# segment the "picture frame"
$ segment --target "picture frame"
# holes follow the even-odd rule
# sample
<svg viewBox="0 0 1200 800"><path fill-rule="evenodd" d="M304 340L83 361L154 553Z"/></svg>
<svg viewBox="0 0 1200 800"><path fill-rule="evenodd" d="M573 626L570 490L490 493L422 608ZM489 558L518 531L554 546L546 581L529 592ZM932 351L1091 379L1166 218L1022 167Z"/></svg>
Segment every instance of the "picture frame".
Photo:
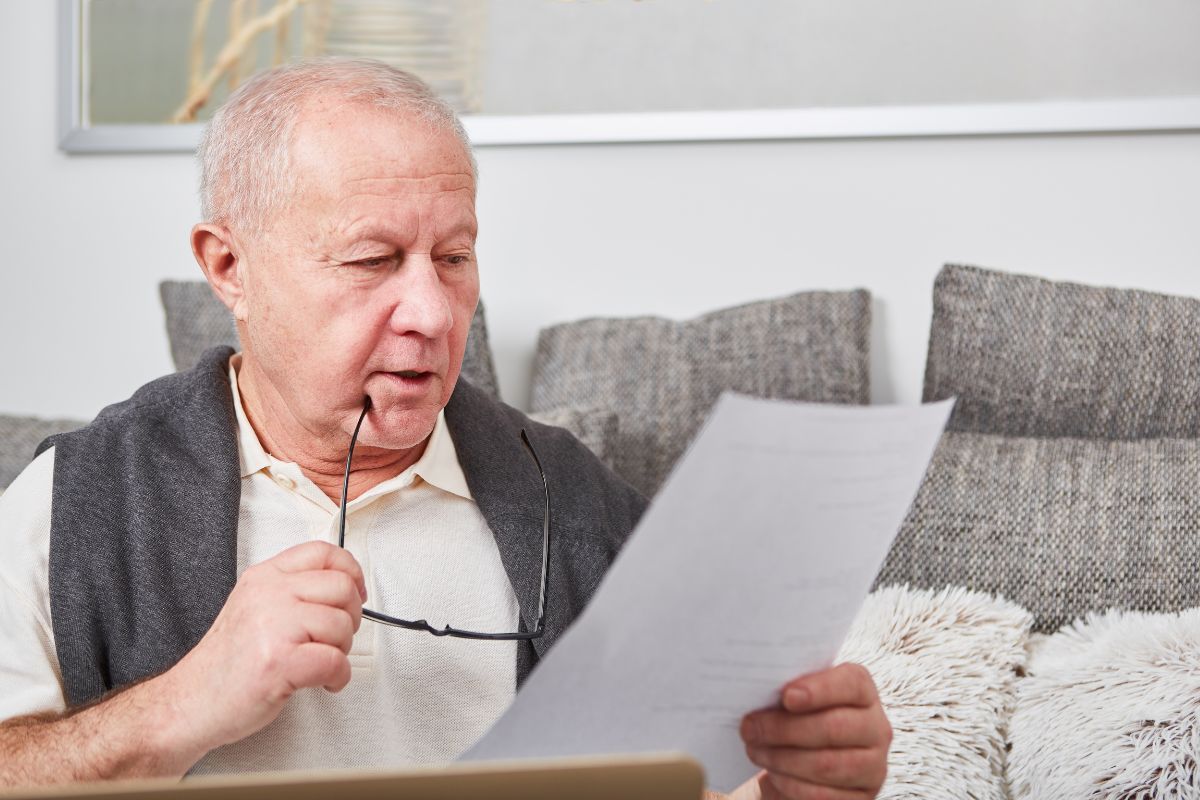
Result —
<svg viewBox="0 0 1200 800"><path fill-rule="evenodd" d="M617 143L837 139L1200 131L1200 93L1187 95L1017 102L834 106L827 107L606 113L464 114L462 119L474 146ZM58 145L69 154L141 152L194 152L203 124L91 124L88 111L88 81L87 0L58 0L59 103Z"/></svg>

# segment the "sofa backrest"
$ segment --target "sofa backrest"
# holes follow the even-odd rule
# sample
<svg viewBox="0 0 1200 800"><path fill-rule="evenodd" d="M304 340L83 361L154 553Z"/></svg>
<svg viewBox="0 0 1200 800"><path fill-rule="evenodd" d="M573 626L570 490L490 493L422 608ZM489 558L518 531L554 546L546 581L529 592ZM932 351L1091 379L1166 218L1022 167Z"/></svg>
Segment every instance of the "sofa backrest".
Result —
<svg viewBox="0 0 1200 800"><path fill-rule="evenodd" d="M1135 290L1093 287L958 265L947 265L936 278L924 391L925 401L958 397L950 430L1030 436L1067 436L1109 439L1200 437L1200 300Z"/></svg>
<svg viewBox="0 0 1200 800"><path fill-rule="evenodd" d="M532 387L532 408L539 413L564 407L597 409L616 414L618 438L606 450L616 471L647 496L653 496L692 439L722 391L729 390L762 397L830 403L867 404L869 397L870 296L865 290L805 292L721 310L682 322L653 317L581 320L546 328L539 334Z"/></svg>
<svg viewBox="0 0 1200 800"><path fill-rule="evenodd" d="M1195 402L1200 374L1193 338L1200 334L1200 301L1130 290L1089 287L961 266L947 266L936 280L925 393L927 401L957 395L957 406L918 495L877 580L877 585L900 583L927 589L955 585L1002 595L1032 610L1037 631L1051 631L1089 612L1112 608L1170 612L1200 605L1200 573L1194 568L1200 553L1200 421Z"/></svg>

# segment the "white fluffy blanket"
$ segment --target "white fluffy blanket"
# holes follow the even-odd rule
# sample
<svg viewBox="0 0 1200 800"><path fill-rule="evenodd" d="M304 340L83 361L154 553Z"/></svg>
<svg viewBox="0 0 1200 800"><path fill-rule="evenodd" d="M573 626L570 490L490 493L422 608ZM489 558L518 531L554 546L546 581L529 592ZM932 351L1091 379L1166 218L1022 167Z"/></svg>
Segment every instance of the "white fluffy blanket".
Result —
<svg viewBox="0 0 1200 800"><path fill-rule="evenodd" d="M889 776L880 797L961 800L1003 800L1006 795L1004 778L1006 726L1012 705L1014 681L1027 656L1025 648L1032 620L1029 613L1013 603L957 587L936 592L887 586L867 598L839 655L839 661L854 661L866 665L875 679L895 734L889 758Z"/></svg>
<svg viewBox="0 0 1200 800"><path fill-rule="evenodd" d="M1051 636L1033 637L1027 677L1018 682L1016 708L1011 723L1011 748L1008 771L1013 797L1019 800L1141 800L1145 798L1200 798L1200 608L1175 614L1154 614L1116 611L1091 615Z"/></svg>

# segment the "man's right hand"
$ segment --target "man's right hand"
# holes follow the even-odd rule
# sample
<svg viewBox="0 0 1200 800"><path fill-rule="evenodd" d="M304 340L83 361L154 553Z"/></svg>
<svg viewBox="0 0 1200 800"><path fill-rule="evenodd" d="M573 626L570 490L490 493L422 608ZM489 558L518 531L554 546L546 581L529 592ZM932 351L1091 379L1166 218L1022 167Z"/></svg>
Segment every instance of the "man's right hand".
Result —
<svg viewBox="0 0 1200 800"><path fill-rule="evenodd" d="M184 749L202 754L214 748L247 737L274 721L296 689L320 686L335 693L351 680L349 657L353 636L361 624L362 606L366 598L365 580L359 564L349 552L326 542L312 541L289 549L244 571L206 636L174 667L155 680L173 709Z"/></svg>
<svg viewBox="0 0 1200 800"><path fill-rule="evenodd" d="M0 787L28 786L119 778L182 776L211 749L247 737L273 721L296 689L318 686L337 692L349 682L351 671L347 655L360 622L366 587L361 569L349 552L325 542L310 542L292 548L245 571L209 631L191 652L165 673L113 693L98 703L60 715L39 715L0 721Z"/></svg>

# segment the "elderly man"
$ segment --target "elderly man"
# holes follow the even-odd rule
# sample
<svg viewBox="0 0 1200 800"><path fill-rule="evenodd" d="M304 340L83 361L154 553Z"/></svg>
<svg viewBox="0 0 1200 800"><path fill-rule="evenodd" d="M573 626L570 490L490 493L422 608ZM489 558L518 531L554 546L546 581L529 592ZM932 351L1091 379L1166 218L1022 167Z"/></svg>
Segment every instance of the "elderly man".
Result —
<svg viewBox="0 0 1200 800"><path fill-rule="evenodd" d="M457 378L478 293L474 162L463 130L452 111L414 77L374 62L315 61L266 72L243 86L215 116L201 150L204 221L192 231L192 251L213 289L236 317L243 352L213 349L194 370L154 381L80 431L54 438L0 501L0 526L7 554L0 567L0 785L205 772L425 763L455 759L502 713L531 667L579 612L646 504L564 431L538 425ZM784 686L781 707L748 713L741 730L751 759L765 771L738 792L747 796L844 798L874 796L883 781L890 730L867 671L847 664ZM364 603L380 612L499 635L491 640L433 636L362 621ZM544 491L555 509L544 633L538 629Z"/></svg>

